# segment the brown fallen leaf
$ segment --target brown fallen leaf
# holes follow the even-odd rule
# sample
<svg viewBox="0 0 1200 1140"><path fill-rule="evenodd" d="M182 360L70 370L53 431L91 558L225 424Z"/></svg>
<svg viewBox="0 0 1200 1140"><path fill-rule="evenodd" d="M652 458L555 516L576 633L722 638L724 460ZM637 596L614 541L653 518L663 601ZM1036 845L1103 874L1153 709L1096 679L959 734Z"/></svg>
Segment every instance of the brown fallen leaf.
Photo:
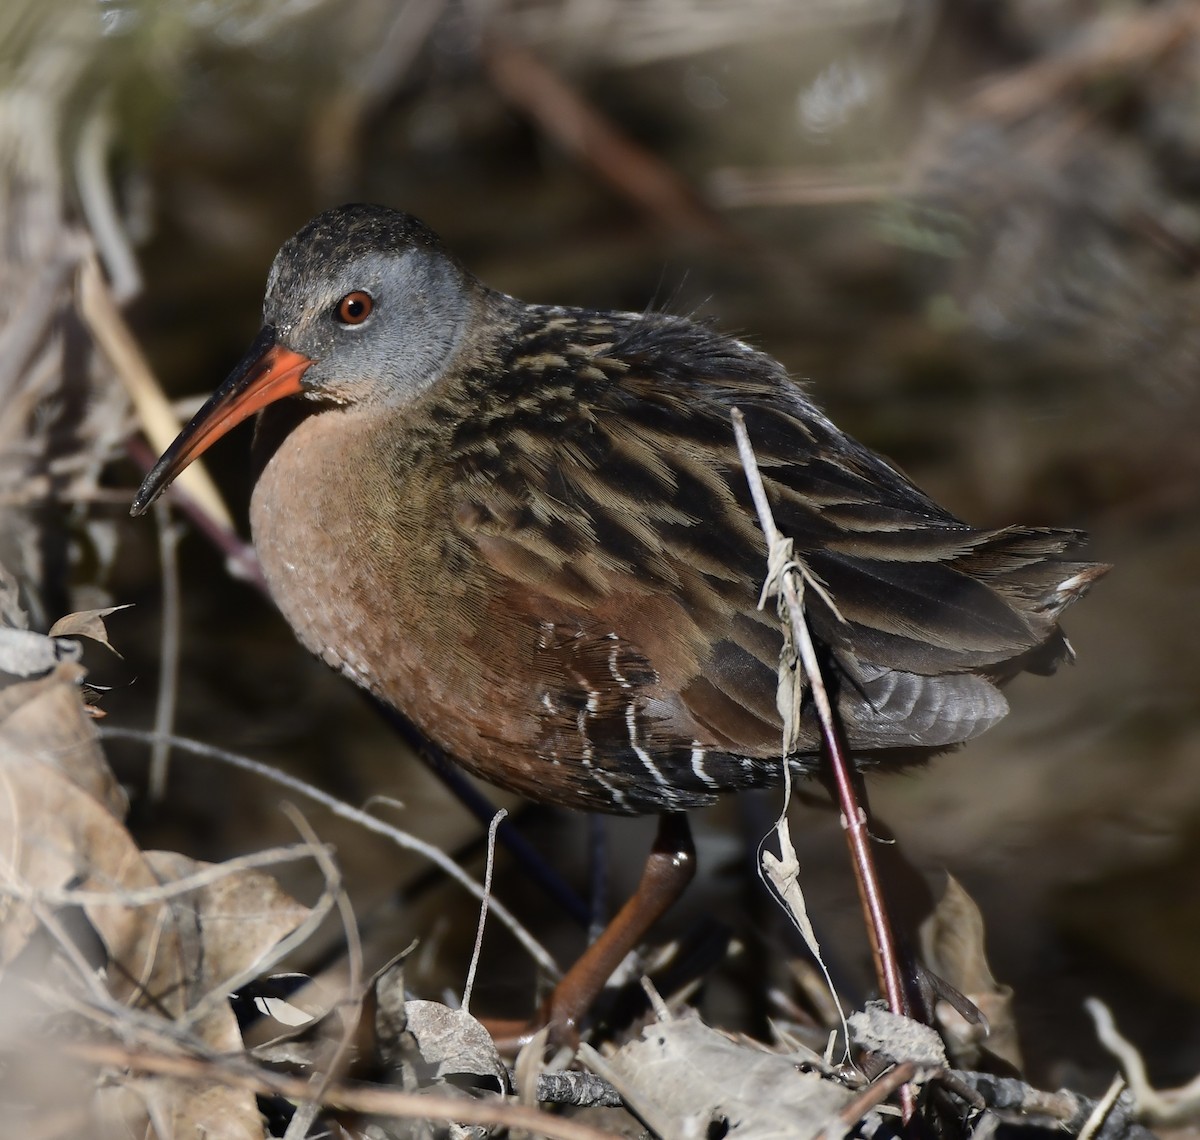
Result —
<svg viewBox="0 0 1200 1140"><path fill-rule="evenodd" d="M921 925L920 936L923 959L931 970L971 1000L986 1018L986 1024L971 1024L946 1002L939 1002L935 1011L955 1067L966 1069L979 1067L984 1050L1010 1065L1019 1073L1023 1069L1013 1006L1013 989L997 982L990 969L986 955L984 922L980 910L957 880L948 875L946 890L936 908Z"/></svg>
<svg viewBox="0 0 1200 1140"><path fill-rule="evenodd" d="M109 639L106 626L103 619L110 614L132 607L128 604L104 608L79 611L59 618L52 626L49 632L49 637L86 637L103 645L118 656L121 656Z"/></svg>
<svg viewBox="0 0 1200 1140"><path fill-rule="evenodd" d="M83 998L101 1019L93 1034L108 1024L118 1033L155 1037L154 1018L162 1017L161 1034L205 1053L238 1053L244 1048L227 991L266 958L273 946L304 921L310 911L285 894L268 874L243 866L215 876L210 866L171 852L142 852L124 825L126 799L107 764L84 705L82 665L59 659L45 675L0 687L0 877L0 981L7 1015L24 1008L48 1026L70 1017ZM244 1139L264 1136L254 1092L243 1087L166 1075L133 1077L116 1071L95 1087L88 1107L89 1081L79 1081L70 1111L110 1121L117 1132L167 1137L208 1134ZM106 611L89 611L62 619L57 637L33 635L51 647L70 644L63 631L108 643L102 620ZM3 1037L10 1048L29 1030L5 1015ZM124 1026L120 1006L139 1011L139 1018Z"/></svg>
<svg viewBox="0 0 1200 1140"><path fill-rule="evenodd" d="M0 688L0 765L44 765L58 770L70 781L101 804L114 818L123 819L127 807L126 797L105 761L95 730L84 708L80 687L86 671L74 662L61 662L49 675Z"/></svg>

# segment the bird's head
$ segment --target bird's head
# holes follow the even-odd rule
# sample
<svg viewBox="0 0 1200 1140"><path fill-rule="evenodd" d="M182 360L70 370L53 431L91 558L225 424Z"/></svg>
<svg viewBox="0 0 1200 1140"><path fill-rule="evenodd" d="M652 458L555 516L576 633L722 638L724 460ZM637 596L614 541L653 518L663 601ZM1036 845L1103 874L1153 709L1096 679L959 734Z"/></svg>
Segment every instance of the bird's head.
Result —
<svg viewBox="0 0 1200 1140"><path fill-rule="evenodd" d="M442 375L461 343L480 288L427 227L407 214L379 206L349 205L320 214L283 245L275 259L268 280L262 329L241 361L170 446L145 479L132 504L131 513L141 515L189 463L240 422L279 399L296 395L333 403L398 407L414 402Z"/></svg>

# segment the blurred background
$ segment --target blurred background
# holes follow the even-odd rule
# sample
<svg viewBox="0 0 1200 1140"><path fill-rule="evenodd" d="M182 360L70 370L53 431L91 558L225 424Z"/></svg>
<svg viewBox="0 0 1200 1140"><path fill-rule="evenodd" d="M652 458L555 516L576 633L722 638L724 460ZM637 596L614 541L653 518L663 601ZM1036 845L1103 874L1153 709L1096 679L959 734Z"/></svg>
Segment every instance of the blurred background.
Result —
<svg viewBox="0 0 1200 1140"><path fill-rule="evenodd" d="M258 328L264 277L278 245L317 210L348 200L382 201L419 215L485 282L529 300L698 314L782 359L843 428L893 459L925 489L971 523L1083 526L1113 573L1067 617L1078 665L1010 686L1011 716L983 739L912 774L872 779L873 806L936 894L950 870L983 908L993 973L1012 988L1031 1079L1101 1092L1113 1070L1080 1006L1089 993L1107 1000L1163 1085L1200 1071L1200 321L1200 8L1192 4L1035 0L4 0L0 31L0 559L20 578L35 625L90 605L136 603L109 620L119 657L88 650L107 725L148 728L161 716L159 679L175 670L173 731L273 763L355 803L390 796L378 812L481 867L481 829L350 686L306 656L267 601L228 570L227 556L180 516L125 517L140 471L125 444L141 427L81 282L92 251L164 391L186 415L221 381ZM698 814L702 874L662 936L716 915L736 931L742 955L708 986L701 1009L718 1023L761 1030L767 1007L745 995L748 974L789 985L781 932L753 870L754 851L779 807L763 795ZM149 797L146 747L112 741L106 749L132 799L138 841L213 860L293 838L274 788L177 751L163 799ZM460 987L476 920L470 901L439 889L422 862L314 811L317 832L336 843L368 941L383 959L418 934L427 953L413 984ZM794 824L811 914L851 1002L870 994L865 942L835 816L815 803L797 806ZM517 821L531 842L582 891L588 883L589 824L582 817L535 808ZM581 947L583 934L501 854L497 890L565 962ZM534 970L490 930L475 1007L519 1014L528 1009ZM651 839L646 821L606 821L610 899L626 896ZM207 457L243 536L248 495L248 427ZM336 930L311 964L336 954Z"/></svg>

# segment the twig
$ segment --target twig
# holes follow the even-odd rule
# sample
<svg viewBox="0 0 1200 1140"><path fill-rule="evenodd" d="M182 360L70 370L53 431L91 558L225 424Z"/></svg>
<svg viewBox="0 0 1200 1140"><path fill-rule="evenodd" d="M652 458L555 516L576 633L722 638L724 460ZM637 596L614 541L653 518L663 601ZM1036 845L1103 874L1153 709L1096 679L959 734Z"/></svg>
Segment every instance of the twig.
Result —
<svg viewBox="0 0 1200 1140"><path fill-rule="evenodd" d="M658 157L626 136L530 50L496 37L486 46L484 60L488 75L501 95L528 115L562 147L605 179L610 185L665 227L714 240L742 243L730 226Z"/></svg>
<svg viewBox="0 0 1200 1140"><path fill-rule="evenodd" d="M552 1072L543 1072L538 1075L536 1087L536 1098L538 1102L566 1105L577 1107L621 1107L623 1103L621 1096L615 1088L602 1078L595 1074L571 1070L561 1070Z"/></svg>
<svg viewBox="0 0 1200 1140"><path fill-rule="evenodd" d="M318 856L327 884L338 883L335 894L346 940L349 971L347 990L353 997L353 1015L342 1018L342 1031L332 1055L324 1065L310 1077L310 1092L297 1107L286 1130L284 1140L301 1140L308 1135L327 1091L335 1077L341 1074L357 1033L362 1013L362 991L363 957L358 927L348 895L341 885L339 870L328 852ZM299 811L290 804L284 804L284 810L303 837L319 848L315 832Z"/></svg>
<svg viewBox="0 0 1200 1140"><path fill-rule="evenodd" d="M589 873L589 919L587 924L589 940L593 940L601 934L609 918L609 867L608 863L609 837L606 820L599 813L589 813L587 817Z"/></svg>
<svg viewBox="0 0 1200 1140"><path fill-rule="evenodd" d="M799 566L791 566L780 573L779 588L788 610L794 642L810 685L821 728L823 749L837 787L842 823L850 850L880 986L893 1013L907 1017L908 1009L901 980L895 943L875 864L866 815L858 801L848 759L808 627L796 579L803 580ZM739 452L762 529L772 552L784 541L776 526L741 411L733 407L731 416ZM912 1112L910 1086L904 1085L906 1119Z"/></svg>
<svg viewBox="0 0 1200 1140"><path fill-rule="evenodd" d="M90 231L108 273L113 299L120 305L126 304L142 291L142 277L131 244L126 234L113 199L111 184L106 167L112 136L112 116L106 100L90 111L81 131L75 153L75 175L81 203Z"/></svg>
<svg viewBox="0 0 1200 1140"><path fill-rule="evenodd" d="M1018 1079L998 1077L993 1074L956 1070L950 1074L980 1097L988 1109L1006 1121L1029 1125L1045 1122L1058 1131L1070 1135L1076 1134L1093 1115L1099 1102L1064 1089L1052 1092L1037 1089ZM1131 1096L1128 1091L1119 1095L1111 1111L1106 1115L1097 1135L1097 1140L1154 1140L1153 1133L1133 1118L1136 1110Z"/></svg>
<svg viewBox="0 0 1200 1140"><path fill-rule="evenodd" d="M493 803L437 745L426 737L401 713L363 689L362 695L397 734L430 769L458 801L483 825L487 826L497 810ZM591 916L589 906L554 867L550 864L513 824L511 819L505 819L498 828L497 837L523 871L548 894L550 898L585 929L589 927Z"/></svg>
<svg viewBox="0 0 1200 1140"><path fill-rule="evenodd" d="M93 336L125 386L152 447L160 451L165 449L178 432L181 426L119 309L93 255L83 258L80 273L80 308ZM181 485L200 503L207 514L231 533L234 529L233 522L214 483L200 465L194 463L178 477Z"/></svg>
<svg viewBox="0 0 1200 1140"><path fill-rule="evenodd" d="M55 908L97 906L135 908L157 904L206 887L237 872L290 862L314 856L313 849L306 845L294 845L255 852L206 867L192 874L150 887L135 889L116 888L105 891L82 889L51 889L10 881L0 882L0 894L26 901L35 899Z"/></svg>
<svg viewBox="0 0 1200 1140"><path fill-rule="evenodd" d="M528 1129L551 1140L619 1140L614 1134L531 1108L499 1101L403 1092L358 1084L349 1085L338 1082L324 1090L323 1104L337 1109L370 1115ZM57 1042L54 1050L90 1063L193 1081L217 1081L227 1086L294 1099L304 1098L310 1091L307 1081L236 1062L231 1059L206 1059L187 1056L170 1056L126 1049L118 1045L81 1042Z"/></svg>
<svg viewBox="0 0 1200 1140"><path fill-rule="evenodd" d="M645 1089L638 1087L636 1088L619 1073L609 1060L586 1041L579 1046L576 1054L578 1061L611 1086L621 1097L626 1107L644 1122L654 1116L649 1102L645 1100Z"/></svg>
<svg viewBox="0 0 1200 1140"><path fill-rule="evenodd" d="M244 756L178 735L173 735L170 740L174 747L253 773L321 804L334 814L389 839L403 849L414 851L431 861L478 899L484 898L484 888L441 850L294 777ZM554 978L561 977L561 972L551 956L504 905L493 899L491 908L497 919L505 925L541 968ZM97 730L101 738L133 740L153 744L154 734L148 731L101 725Z"/></svg>
<svg viewBox="0 0 1200 1140"><path fill-rule="evenodd" d="M209 514L207 502L193 497L186 486L177 481L171 488L168 497L179 512L187 518L212 544L225 558L226 570L236 579L247 582L265 596L269 597L267 586L257 555L252 546L241 539L229 521ZM130 436L125 442L125 449L130 458L143 472L147 472L154 466L156 455L139 436ZM128 503L127 492L123 502Z"/></svg>
<svg viewBox="0 0 1200 1140"><path fill-rule="evenodd" d="M1062 99L1071 89L1113 74L1121 74L1137 67L1148 68L1195 36L1200 22L1200 15L1192 4L1170 4L1151 10L1132 9L1086 23L1087 31L1073 43L1014 72L986 82L970 100L970 111L1011 121L1038 112Z"/></svg>
<svg viewBox="0 0 1200 1140"><path fill-rule="evenodd" d="M1093 1140L1114 1108L1121 1094L1127 1086L1124 1078L1119 1072L1113 1079L1103 1098L1098 1101L1075 1140Z"/></svg>
<svg viewBox="0 0 1200 1140"><path fill-rule="evenodd" d="M312 164L316 182L326 197L337 199L357 184L360 170L363 126L373 111L387 102L402 82L433 31L446 5L446 0L405 0L395 6L391 21L352 69L348 69L337 86L328 93L315 117L311 139Z"/></svg>
<svg viewBox="0 0 1200 1140"><path fill-rule="evenodd" d="M486 924L487 913L491 895L497 829L502 820L507 816L507 811L501 808L493 817L489 825L487 844L487 854L483 887L484 895L481 904L475 942L462 998L461 1007L463 1011L468 1012Z"/></svg>
<svg viewBox="0 0 1200 1140"><path fill-rule="evenodd" d="M838 1111L837 1116L848 1133L872 1110L884 1102L894 1092L913 1078L918 1070L916 1064L910 1061L905 1061L894 1066L857 1093L851 1101Z"/></svg>
<svg viewBox="0 0 1200 1140"><path fill-rule="evenodd" d="M868 921L880 984L892 1012L902 1016L908 1015L896 955L895 946L876 870L864 811L858 804L848 761L807 625L793 573L785 573L781 580L781 588L802 662L810 683L822 730L823 741L837 786L843 824L854 860L859 891ZM731 413L740 456L748 478L757 513L769 545L774 547L780 540L741 412L735 408Z"/></svg>
<svg viewBox="0 0 1200 1140"><path fill-rule="evenodd" d="M162 592L160 663L154 725L156 740L152 750L148 778L148 792L151 802L160 802L166 795L170 754L169 734L173 731L178 690L181 614L178 556L179 532L173 522L169 505L160 499L155 505L155 519L159 534Z"/></svg>
<svg viewBox="0 0 1200 1140"><path fill-rule="evenodd" d="M109 996L99 974L85 958L76 940L65 929L57 912L48 910L38 899L33 899L28 902L30 910L53 939L73 967L80 981L88 992L92 1001L102 1005L109 1001Z"/></svg>
<svg viewBox="0 0 1200 1140"><path fill-rule="evenodd" d="M712 171L707 178L708 196L715 203L726 209L769 206L776 207L818 207L822 206L878 203L895 194L900 184L900 168L898 163L882 162L860 166L837 167L831 170L816 167L772 168L726 167Z"/></svg>
<svg viewBox="0 0 1200 1140"><path fill-rule="evenodd" d="M848 29L892 24L896 17L895 0L740 0L736 3L715 3L710 0L639 0L633 3L613 3L609 0L577 0L571 5L517 4L503 6L506 26L525 39L552 45L560 55L572 50L620 68L634 68L752 45L764 40L779 41L799 36L814 41L820 33L847 34Z"/></svg>
<svg viewBox="0 0 1200 1140"><path fill-rule="evenodd" d="M1196 1122L1200 1117L1200 1076L1195 1077L1185 1085L1175 1089L1157 1090L1150 1083L1144 1060L1134 1045L1119 1033L1111 1012L1105 1004L1096 998L1088 998L1083 1005L1093 1020L1099 1041L1119 1061L1139 1117L1154 1125L1163 1126L1177 1126Z"/></svg>

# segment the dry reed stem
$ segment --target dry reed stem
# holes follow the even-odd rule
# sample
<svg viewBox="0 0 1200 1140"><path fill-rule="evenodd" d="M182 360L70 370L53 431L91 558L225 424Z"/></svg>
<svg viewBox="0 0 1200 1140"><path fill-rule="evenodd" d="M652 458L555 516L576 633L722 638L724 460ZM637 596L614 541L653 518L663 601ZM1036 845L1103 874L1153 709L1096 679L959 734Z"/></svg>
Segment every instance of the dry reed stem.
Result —
<svg viewBox="0 0 1200 1140"><path fill-rule="evenodd" d="M332 1083L323 1091L323 1106L363 1115L526 1129L552 1140L620 1140L612 1133L512 1103L402 1092L377 1087ZM264 1095L277 1095L298 1101L311 1095L311 1087L303 1079L276 1074L229 1058L205 1059L182 1055L173 1056L100 1043L62 1042L55 1044L55 1051L92 1064L195 1081L214 1082Z"/></svg>
<svg viewBox="0 0 1200 1140"><path fill-rule="evenodd" d="M97 343L120 378L134 406L143 429L153 448L160 453L166 449L178 433L181 425L111 294L94 256L83 258L80 274L80 300L82 313ZM208 516L230 532L235 531L233 521L214 483L203 468L194 462L178 477L182 486Z"/></svg>

